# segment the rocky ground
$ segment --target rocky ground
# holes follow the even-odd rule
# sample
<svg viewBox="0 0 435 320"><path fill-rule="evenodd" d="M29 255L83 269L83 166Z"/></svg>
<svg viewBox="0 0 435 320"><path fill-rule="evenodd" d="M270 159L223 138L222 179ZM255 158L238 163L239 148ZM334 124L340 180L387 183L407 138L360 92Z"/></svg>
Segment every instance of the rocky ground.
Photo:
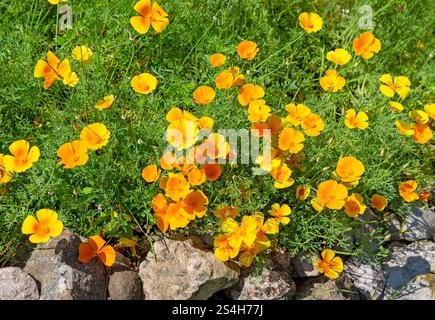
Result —
<svg viewBox="0 0 435 320"><path fill-rule="evenodd" d="M276 251L268 257L264 267L258 275L253 269L243 271L235 264L224 264L215 257L209 242L203 237L194 236L174 239L163 238L154 240L153 247L137 268L131 264L130 260L117 251L116 264L107 270L96 258L86 265L77 261L79 243L85 239L66 229L60 236L43 245L39 245L22 260L22 265L0 269L0 300L9 299L62 299L109 299L113 300L126 299L136 300L143 299L284 299L329 300L388 299L412 300L419 299L435 300L435 213L433 209L424 209L413 207L401 224L395 217L390 217L388 243L390 253L380 266L375 266L352 257L345 261L345 270L337 281L328 280L313 267L313 261L318 257L308 254L291 257L284 252ZM364 216L369 220L376 216L368 211Z"/></svg>

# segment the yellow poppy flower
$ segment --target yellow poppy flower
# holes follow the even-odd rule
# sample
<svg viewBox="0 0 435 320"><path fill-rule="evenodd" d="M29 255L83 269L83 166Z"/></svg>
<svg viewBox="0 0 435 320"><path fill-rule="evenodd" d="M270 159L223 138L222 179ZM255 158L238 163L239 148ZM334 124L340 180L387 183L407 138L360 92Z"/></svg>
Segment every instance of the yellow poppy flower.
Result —
<svg viewBox="0 0 435 320"><path fill-rule="evenodd" d="M23 234L30 234L29 241L33 243L43 243L48 242L51 237L56 237L61 234L63 229L63 223L59 220L56 212L52 210L48 209L41 209L36 212L37 220L34 216L28 215L23 222L21 230Z"/></svg>
<svg viewBox="0 0 435 320"><path fill-rule="evenodd" d="M32 146L31 149L28 141L22 140L13 142L9 147L9 150L12 155L3 155L3 161L4 167L6 171L19 173L24 172L31 168L35 162L39 160L40 154L40 149L36 146Z"/></svg>

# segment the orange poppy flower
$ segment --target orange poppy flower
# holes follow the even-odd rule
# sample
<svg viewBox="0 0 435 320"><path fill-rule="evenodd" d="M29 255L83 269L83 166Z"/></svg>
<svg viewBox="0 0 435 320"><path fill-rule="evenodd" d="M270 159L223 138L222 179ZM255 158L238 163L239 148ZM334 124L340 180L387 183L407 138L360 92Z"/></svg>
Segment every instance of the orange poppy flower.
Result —
<svg viewBox="0 0 435 320"><path fill-rule="evenodd" d="M215 53L210 56L210 64L215 67L219 67L225 64L227 58L226 57L226 56L220 53Z"/></svg>
<svg viewBox="0 0 435 320"><path fill-rule="evenodd" d="M317 193L317 197L321 205L326 207L330 209L338 209L336 210L342 209L345 203L345 200L348 195L348 191L344 185L340 184L333 180L328 180L323 182L318 185Z"/></svg>
<svg viewBox="0 0 435 320"><path fill-rule="evenodd" d="M360 56L364 59L367 60L373 57L375 53L378 53L381 49L381 43L379 39L375 38L375 37L372 32L363 32L359 37L353 40L353 48L356 54Z"/></svg>
<svg viewBox="0 0 435 320"><path fill-rule="evenodd" d="M358 115L355 110L356 109L350 109L345 112L345 126L348 128L352 129L357 128L363 130L365 130L368 126L368 117L366 113L362 111L358 112Z"/></svg>
<svg viewBox="0 0 435 320"><path fill-rule="evenodd" d="M414 191L417 189L417 185L416 181L412 180L408 180L399 184L399 193L403 199L407 202L412 202L416 200L419 200L419 195Z"/></svg>
<svg viewBox="0 0 435 320"><path fill-rule="evenodd" d="M168 179L167 179L165 187L165 194L174 201L178 201L182 199L188 194L190 190L190 186L188 182L182 174L179 174L169 173Z"/></svg>
<svg viewBox="0 0 435 320"><path fill-rule="evenodd" d="M131 80L131 86L135 92L142 94L149 94L153 92L156 88L157 84L157 80L152 74L148 73L141 73L141 74L134 76Z"/></svg>
<svg viewBox="0 0 435 320"><path fill-rule="evenodd" d="M111 245L107 245L105 240L99 236L95 235L90 237L87 242L81 243L79 247L79 255L78 260L82 263L87 263L97 256L100 260L105 266L110 267L114 264L116 256L115 250Z"/></svg>
<svg viewBox="0 0 435 320"><path fill-rule="evenodd" d="M305 187L302 185L298 185L296 189L296 198L303 201L307 199L310 193L310 189L309 187Z"/></svg>
<svg viewBox="0 0 435 320"><path fill-rule="evenodd" d="M195 103L202 105L206 105L211 103L214 99L216 94L214 90L211 87L207 86L200 86L193 92L193 96Z"/></svg>
<svg viewBox="0 0 435 320"><path fill-rule="evenodd" d="M345 79L341 76L340 76L336 70L334 70L330 69L325 72L325 76L324 76L320 78L320 84L322 88L326 91L332 92L336 92L340 90L344 87L345 83Z"/></svg>
<svg viewBox="0 0 435 320"><path fill-rule="evenodd" d="M217 237L214 241L214 245L215 249L214 253L216 257L220 260L224 262L234 258L239 254L240 247L236 246L234 247L230 245L230 236L225 234Z"/></svg>
<svg viewBox="0 0 435 320"><path fill-rule="evenodd" d="M70 143L66 143L59 147L57 154L61 159L60 163L65 167L63 168L70 169L76 166L81 166L87 163L89 158L87 152L87 147L81 140L75 140Z"/></svg>
<svg viewBox="0 0 435 320"><path fill-rule="evenodd" d="M38 161L40 154L40 149L36 146L32 146L29 151L30 146L28 141L23 140L13 142L9 147L9 150L12 155L3 155L3 161L4 167L6 171L19 173L24 172L31 168L34 162Z"/></svg>
<svg viewBox="0 0 435 320"><path fill-rule="evenodd" d="M391 109L394 113L398 113L403 111L404 110L404 106L400 103L395 101L390 101L389 104L391 108Z"/></svg>
<svg viewBox="0 0 435 320"><path fill-rule="evenodd" d="M337 279L339 275L343 270L343 262L341 258L335 255L335 251L328 249L322 251L321 255L322 259L318 259L314 262L314 266L318 269L319 272L323 274L328 278L333 279Z"/></svg>
<svg viewBox="0 0 435 320"><path fill-rule="evenodd" d="M149 183L156 182L158 179L160 175L161 171L157 166L158 165L149 165L145 167L142 172L142 177L145 181Z"/></svg>
<svg viewBox="0 0 435 320"><path fill-rule="evenodd" d="M379 79L383 84L380 86L380 90L385 96L390 98L393 97L395 92L402 98L400 99L405 99L409 95L411 83L407 77L403 76L398 76L393 78L390 74L383 74Z"/></svg>
<svg viewBox="0 0 435 320"><path fill-rule="evenodd" d="M263 122L267 121L268 117L270 116L270 112L271 110L269 106L267 106L265 101L261 99L258 100L250 101L249 106L247 112L248 110L248 119L249 121L254 123L259 122Z"/></svg>
<svg viewBox="0 0 435 320"><path fill-rule="evenodd" d="M238 44L237 48L237 52L240 58L248 60L252 60L255 57L259 50L256 43L252 41L242 41Z"/></svg>
<svg viewBox="0 0 435 320"><path fill-rule="evenodd" d="M190 223L189 214L184 210L185 204L182 200L174 203L170 203L164 214L157 214L155 215L158 228L163 232L166 232L170 228L171 230L175 230L179 228L184 228Z"/></svg>
<svg viewBox="0 0 435 320"><path fill-rule="evenodd" d="M272 205L271 210L269 210L269 214L275 218L280 223L284 225L286 225L290 222L290 218L288 217L291 213L291 208L286 204L280 205L276 203Z"/></svg>
<svg viewBox="0 0 435 320"><path fill-rule="evenodd" d="M217 88L227 90L231 88L242 84L244 80L244 75L240 74L240 70L238 67L234 67L223 71L218 74L215 80L215 84Z"/></svg>
<svg viewBox="0 0 435 320"><path fill-rule="evenodd" d="M229 217L233 219L239 214L239 209L236 207L224 205L224 206L218 208L214 211L214 215L219 218L220 218L220 222L222 222L226 220Z"/></svg>
<svg viewBox="0 0 435 320"><path fill-rule="evenodd" d="M248 83L244 85L239 89L238 98L239 103L243 106L246 106L250 104L250 102L260 99L264 97L265 93L262 87L258 85L255 85L251 83Z"/></svg>
<svg viewBox="0 0 435 320"><path fill-rule="evenodd" d="M95 123L88 125L82 129L80 136L80 140L86 145L88 149L92 150L96 150L100 149L108 143L111 133L104 124L100 123Z"/></svg>
<svg viewBox="0 0 435 320"><path fill-rule="evenodd" d="M320 213L321 212L322 212L325 206L325 204L321 202L319 198L317 196L310 201L310 203L314 210Z"/></svg>
<svg viewBox="0 0 435 320"><path fill-rule="evenodd" d="M33 243L44 243L49 241L50 237L55 237L59 236L62 232L63 228L63 223L59 220L56 212L52 210L48 209L41 209L36 212L37 219L31 215L27 216L23 222L21 230L23 234L30 234L29 241Z"/></svg>
<svg viewBox="0 0 435 320"><path fill-rule="evenodd" d="M336 64L341 66L346 64L350 61L351 57L347 50L340 48L338 49L333 50L335 51L329 51L326 56L327 60L328 60Z"/></svg>
<svg viewBox="0 0 435 320"><path fill-rule="evenodd" d="M410 123L407 123L400 119L400 120L395 121L395 125L398 129L400 134L404 135L408 135L410 136L414 135L415 131L415 129L414 124Z"/></svg>
<svg viewBox="0 0 435 320"><path fill-rule="evenodd" d="M268 117L267 123L271 131L271 134L275 136L276 135L280 132L283 126L282 125L282 118L277 115L272 114L272 115Z"/></svg>
<svg viewBox="0 0 435 320"><path fill-rule="evenodd" d="M424 107L425 112L428 114L431 119L435 120L435 103L429 103L431 104L426 104Z"/></svg>
<svg viewBox="0 0 435 320"><path fill-rule="evenodd" d="M303 149L304 145L302 143L305 139L303 134L300 132L292 128L287 128L286 126L281 132L279 136L278 143L279 148L283 151L289 151L290 153L294 153L294 154L299 152Z"/></svg>
<svg viewBox="0 0 435 320"><path fill-rule="evenodd" d="M195 167L188 172L188 182L193 186L197 186L201 185L205 182L206 178L206 173L204 168L197 168Z"/></svg>
<svg viewBox="0 0 435 320"><path fill-rule="evenodd" d="M160 158L159 162L162 169L167 170L169 171L173 169L177 161L177 158L175 154L171 152L167 152Z"/></svg>
<svg viewBox="0 0 435 320"><path fill-rule="evenodd" d="M420 124L425 124L429 122L429 114L422 110L413 110L408 113L408 117L413 121Z"/></svg>
<svg viewBox="0 0 435 320"><path fill-rule="evenodd" d="M354 218L364 213L367 207L363 204L364 201L361 195L357 193L353 193L353 194L347 197L345 201L344 210L344 211L349 217L353 217Z"/></svg>
<svg viewBox="0 0 435 320"><path fill-rule="evenodd" d="M207 129L211 130L212 129L214 124L214 120L211 118L206 116L202 116L198 121L198 125L200 129Z"/></svg>
<svg viewBox="0 0 435 320"><path fill-rule="evenodd" d="M430 193L427 191L421 191L419 195L420 199L427 203L428 202L430 197Z"/></svg>
<svg viewBox="0 0 435 320"><path fill-rule="evenodd" d="M198 133L199 129L196 121L187 120L183 118L183 119L172 122L168 125L166 132L166 139L169 144L173 146L178 150L186 149L192 146L197 142L198 138Z"/></svg>
<svg viewBox="0 0 435 320"><path fill-rule="evenodd" d="M304 132L307 136L311 137L315 137L319 135L324 129L324 123L321 117L315 113L311 113L302 118L301 125L304 130Z"/></svg>
<svg viewBox="0 0 435 320"><path fill-rule="evenodd" d="M34 77L41 78L39 77L44 77L44 81L43 85L44 89L47 89L57 80L63 81L64 84L73 87L75 87L79 80L79 79L76 73L71 71L71 68L68 59L65 59L61 62L59 58L52 52L48 50L47 55L47 61L41 60L43 59L38 60L34 70Z"/></svg>
<svg viewBox="0 0 435 320"><path fill-rule="evenodd" d="M74 60L81 61L85 64L89 64L91 61L92 54L93 54L90 48L89 48L84 45L80 46L76 46L72 51L72 55L71 55Z"/></svg>
<svg viewBox="0 0 435 320"><path fill-rule="evenodd" d="M217 180L220 176L222 171L221 172L221 168L220 164L208 163L206 164L205 164L203 168L204 168L207 179L207 180L212 182Z"/></svg>
<svg viewBox="0 0 435 320"><path fill-rule="evenodd" d="M286 111L288 112L288 116L284 118L284 122L286 122L292 125L293 126L299 126L303 118L311 113L311 112L310 108L303 104L297 104L297 105L293 103L287 105L286 106Z"/></svg>
<svg viewBox="0 0 435 320"><path fill-rule="evenodd" d="M153 207L154 212L159 213L164 213L166 210L168 206L168 202L165 196L161 193L155 195L152 200L151 203L152 209Z"/></svg>
<svg viewBox="0 0 435 320"><path fill-rule="evenodd" d="M317 32L322 29L323 22L322 18L318 15L319 14L313 13L304 12L300 14L298 19L300 27L304 29L307 33Z"/></svg>
<svg viewBox="0 0 435 320"><path fill-rule="evenodd" d="M98 100L95 107L100 110L106 109L110 108L113 103L114 99L115 99L114 95L107 95L102 99Z"/></svg>
<svg viewBox="0 0 435 320"><path fill-rule="evenodd" d="M175 107L170 110L169 110L166 116L167 121L171 123L179 120L183 120L195 122L199 119L189 112L185 110L181 110L180 108Z"/></svg>
<svg viewBox="0 0 435 320"><path fill-rule="evenodd" d="M166 11L155 1L151 7L151 0L141 0L134 5L134 10L140 14L140 16L135 16L130 19L130 22L133 27L138 33L143 34L147 33L151 25L157 33L161 32L166 28L169 23L168 15Z"/></svg>
<svg viewBox="0 0 435 320"><path fill-rule="evenodd" d="M374 194L371 199L371 203L372 207L379 211L383 211L387 205L388 204L388 200L383 196L378 194Z"/></svg>
<svg viewBox="0 0 435 320"><path fill-rule="evenodd" d="M433 135L431 128L426 124L421 124L417 123L414 127L414 133L412 139L416 142L420 144L424 144L428 142L432 139Z"/></svg>
<svg viewBox="0 0 435 320"><path fill-rule="evenodd" d="M286 188L291 186L294 182L294 180L291 176L292 171L285 163L280 166L272 169L271 171L271 175L274 180L275 180L274 187L278 189Z"/></svg>
<svg viewBox="0 0 435 320"><path fill-rule="evenodd" d="M185 206L184 209L188 214L193 216L192 220L196 217L200 218L204 216L207 210L208 199L202 191L198 190L195 191L191 191L184 199Z"/></svg>
<svg viewBox="0 0 435 320"><path fill-rule="evenodd" d="M12 172L11 172L7 170L6 169L3 159L4 159L4 155L2 154L0 154L0 184L5 184L11 181L12 179Z"/></svg>
<svg viewBox="0 0 435 320"><path fill-rule="evenodd" d="M361 161L356 158L352 156L342 157L338 160L336 168L336 174L340 177L342 182L346 183L350 183L358 181L362 178L361 177L365 171L365 168Z"/></svg>

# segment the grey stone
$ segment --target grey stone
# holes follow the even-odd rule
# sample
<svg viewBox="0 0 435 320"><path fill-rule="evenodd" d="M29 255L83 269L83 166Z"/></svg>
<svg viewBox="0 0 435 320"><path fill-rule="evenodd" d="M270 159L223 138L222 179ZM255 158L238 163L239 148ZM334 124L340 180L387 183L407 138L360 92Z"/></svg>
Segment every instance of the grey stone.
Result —
<svg viewBox="0 0 435 320"><path fill-rule="evenodd" d="M388 234L386 238L387 241L397 241L404 240L405 238L403 231L403 226L399 219L393 214L390 214L385 217L386 219L386 223L388 230Z"/></svg>
<svg viewBox="0 0 435 320"><path fill-rule="evenodd" d="M116 272L129 270L131 267L131 263L130 259L126 257L121 253L117 251L116 250L115 263L111 266L110 271L111 274Z"/></svg>
<svg viewBox="0 0 435 320"><path fill-rule="evenodd" d="M115 272L110 276L108 288L109 295L111 300L141 300L142 284L141 279L137 273L133 271L119 271Z"/></svg>
<svg viewBox="0 0 435 320"><path fill-rule="evenodd" d="M24 270L34 277L40 284L41 288L40 299L45 300L92 300L105 299L106 295L106 270L102 263L96 259L91 260L88 264L83 264L78 261L78 248L81 242L80 236L66 229L59 237L53 238L45 244L40 245L31 253L29 258L25 264Z"/></svg>
<svg viewBox="0 0 435 320"><path fill-rule="evenodd" d="M221 290L229 287L236 283L238 279L238 272L232 269L226 264L217 259L212 251L211 252L199 238L194 236L181 240L164 238L155 242L153 246L155 255L150 251L145 260L139 265L139 274L143 283L143 297L147 300L158 300L162 299L173 300L180 300L191 299L198 300L207 299L215 293Z"/></svg>
<svg viewBox="0 0 435 320"><path fill-rule="evenodd" d="M293 278L296 278L315 277L321 274L320 273L314 266L314 261L319 258L318 257L317 255L308 254L304 253L306 254L299 254L295 256L292 260L293 272Z"/></svg>
<svg viewBox="0 0 435 320"><path fill-rule="evenodd" d="M296 292L294 298L297 300L359 300L359 296L355 289L351 289L347 288L342 284L338 281L330 280L324 276L317 276L319 277L301 278L296 280Z"/></svg>
<svg viewBox="0 0 435 320"><path fill-rule="evenodd" d="M408 211L405 215L404 229L406 230L404 234L404 238L409 241L413 241L429 239L434 239L435 231L435 215L434 208L423 208L415 206L412 206L409 212Z"/></svg>
<svg viewBox="0 0 435 320"><path fill-rule="evenodd" d="M24 272L21 268L17 267L8 267L0 269L0 300L39 300L39 294L38 287L36 282L28 273Z"/></svg>

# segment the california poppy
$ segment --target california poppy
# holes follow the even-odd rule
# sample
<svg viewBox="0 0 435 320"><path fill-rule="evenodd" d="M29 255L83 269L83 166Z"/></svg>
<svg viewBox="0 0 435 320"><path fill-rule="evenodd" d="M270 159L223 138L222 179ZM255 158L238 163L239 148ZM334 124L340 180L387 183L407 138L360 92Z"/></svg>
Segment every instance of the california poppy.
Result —
<svg viewBox="0 0 435 320"><path fill-rule="evenodd" d="M298 21L299 19L299 25L308 33L317 32L322 29L323 22L322 18L317 14L312 12L308 13L309 12L304 12L299 15Z"/></svg>
<svg viewBox="0 0 435 320"><path fill-rule="evenodd" d="M55 237L59 236L62 232L63 228L63 223L59 220L56 212L52 210L48 209L41 209L36 212L37 219L31 215L27 216L23 222L21 230L23 234L30 234L29 241L33 243L44 243L49 241L50 237Z"/></svg>
<svg viewBox="0 0 435 320"><path fill-rule="evenodd" d="M104 124L100 123L94 123L90 124L83 128L80 134L80 139L87 148L91 150L97 150L108 144L111 133Z"/></svg>
<svg viewBox="0 0 435 320"><path fill-rule="evenodd" d="M75 140L70 143L66 143L59 147L57 154L61 159L60 163L65 167L63 168L70 169L76 166L81 166L87 163L89 158L87 152L88 150L86 144L79 140Z"/></svg>
<svg viewBox="0 0 435 320"><path fill-rule="evenodd" d="M140 14L140 16L135 16L130 19L130 22L133 27L138 33L143 34L147 33L151 25L157 33L161 32L166 28L169 23L168 14L155 0L151 6L151 0L141 0L134 5L134 10Z"/></svg>
<svg viewBox="0 0 435 320"><path fill-rule="evenodd" d="M9 150L12 155L3 155L3 162L4 166L7 171L12 172L20 173L26 171L32 167L35 162L39 160L40 154L40 149L36 146L32 146L31 149L28 141L22 140L13 142L9 147Z"/></svg>
<svg viewBox="0 0 435 320"><path fill-rule="evenodd" d="M100 260L105 266L110 267L114 264L116 256L115 250L111 245L107 245L105 240L99 236L95 235L90 237L87 242L81 243L79 247L79 255L78 260L82 263L87 263L97 256Z"/></svg>
<svg viewBox="0 0 435 320"><path fill-rule="evenodd" d="M321 255L321 259L317 259L314 263L314 265L320 273L322 273L327 277L331 279L337 279L339 275L343 270L343 262L341 258L335 255L335 251L328 249L322 251Z"/></svg>
<svg viewBox="0 0 435 320"><path fill-rule="evenodd" d="M71 71L71 68L68 59L65 59L61 62L59 58L52 52L48 50L47 55L47 61L40 59L37 63L34 70L34 77L38 78L43 77L44 81L43 85L44 89L47 89L57 80L63 81L64 84L73 87L75 87L79 80L79 79L76 73Z"/></svg>

